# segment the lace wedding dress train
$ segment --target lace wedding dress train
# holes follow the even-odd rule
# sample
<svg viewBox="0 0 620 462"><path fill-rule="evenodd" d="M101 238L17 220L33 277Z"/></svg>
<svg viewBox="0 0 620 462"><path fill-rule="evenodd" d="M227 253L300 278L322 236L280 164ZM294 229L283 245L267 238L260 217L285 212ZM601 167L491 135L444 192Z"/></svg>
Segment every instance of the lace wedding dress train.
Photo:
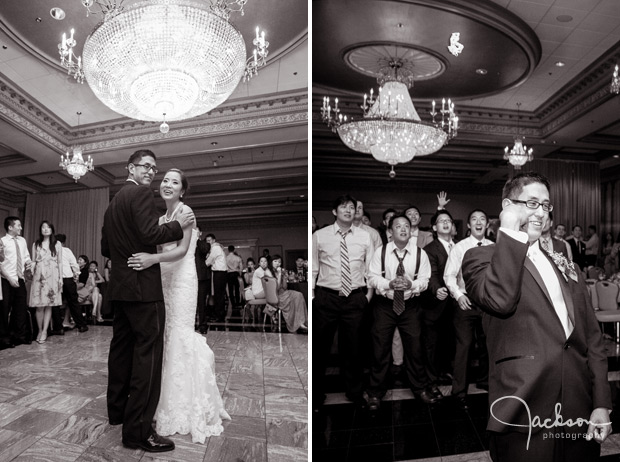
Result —
<svg viewBox="0 0 620 462"><path fill-rule="evenodd" d="M223 402L216 383L214 355L203 336L194 331L197 294L197 280L194 256L197 238L197 230L193 229L188 253L178 262L161 263L162 284L164 296L166 315L161 396L155 416L157 433L164 436L191 433L193 443L203 443L207 437L222 434L222 419L231 419L224 409ZM176 243L169 243L163 246L163 251L176 247Z"/></svg>

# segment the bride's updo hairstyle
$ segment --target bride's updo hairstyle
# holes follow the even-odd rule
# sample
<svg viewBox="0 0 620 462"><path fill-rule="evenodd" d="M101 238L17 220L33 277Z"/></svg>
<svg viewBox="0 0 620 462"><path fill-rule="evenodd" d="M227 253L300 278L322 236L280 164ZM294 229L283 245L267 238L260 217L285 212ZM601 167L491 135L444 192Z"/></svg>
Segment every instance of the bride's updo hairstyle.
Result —
<svg viewBox="0 0 620 462"><path fill-rule="evenodd" d="M178 173L181 179L183 194L181 194L180 198L184 200L184 196L186 196L189 190L189 185L186 177L184 173L184 172L179 169L175 168L170 168L166 173L170 172L174 172Z"/></svg>

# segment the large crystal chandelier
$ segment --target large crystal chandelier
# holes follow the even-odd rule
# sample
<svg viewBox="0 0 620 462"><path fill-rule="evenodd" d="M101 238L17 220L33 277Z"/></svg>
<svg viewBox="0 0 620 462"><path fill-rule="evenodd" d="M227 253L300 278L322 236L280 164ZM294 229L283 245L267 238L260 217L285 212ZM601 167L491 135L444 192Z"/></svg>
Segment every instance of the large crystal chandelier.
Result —
<svg viewBox="0 0 620 462"><path fill-rule="evenodd" d="M363 118L358 120L349 119L340 112L337 98L332 108L329 97L324 98L321 111L323 120L333 131L337 132L344 144L356 151L372 154L376 160L387 163L392 166L390 177L395 177L394 165L409 162L416 156L429 155L439 150L458 133L458 118L455 114L454 104L450 99L442 101L441 109L437 108L434 100L430 112L431 122L423 122L416 111L408 91L413 85L413 76L402 67L402 61L394 59L382 71L382 76L377 79L380 86L378 94L375 99L374 91L370 90L370 96L365 94L362 106Z"/></svg>
<svg viewBox="0 0 620 462"><path fill-rule="evenodd" d="M517 105L517 134L514 140L514 146L511 148L505 147L504 159L514 166L514 170L520 170L525 163L533 159L533 149L523 145L523 137L519 135L519 111L521 104L520 101Z"/></svg>
<svg viewBox="0 0 620 462"><path fill-rule="evenodd" d="M83 149L81 145L77 144L71 148L71 152L67 151L65 156L61 156L61 160L59 166L66 170L68 174L70 174L76 182L89 171L94 169L93 161L90 155L87 162L83 157ZM79 126L79 119L82 112L77 112L78 118L78 128Z"/></svg>
<svg viewBox="0 0 620 462"><path fill-rule="evenodd" d="M266 63L268 43L265 39L265 33L256 29L253 54L248 59L242 34L228 21L232 12L242 12L247 0L205 0L201 3L190 0L156 0L140 1L124 8L122 0L82 0L88 14L96 13L90 10L96 3L104 17L85 41L81 60L73 52L74 43L73 32L68 40L65 35L59 47L61 62L78 81L85 77L94 94L112 110L130 118L147 121L164 121L161 132L167 131L166 121L184 120L207 112L224 102L234 90L241 79L247 80L257 73L257 69Z"/></svg>

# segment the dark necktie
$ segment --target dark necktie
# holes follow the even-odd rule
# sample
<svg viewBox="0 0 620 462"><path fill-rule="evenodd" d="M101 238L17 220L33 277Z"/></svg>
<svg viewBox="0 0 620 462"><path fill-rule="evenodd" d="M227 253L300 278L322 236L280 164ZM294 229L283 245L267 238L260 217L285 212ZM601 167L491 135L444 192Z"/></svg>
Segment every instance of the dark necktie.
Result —
<svg viewBox="0 0 620 462"><path fill-rule="evenodd" d="M405 308L404 291L402 290L394 290L393 301L393 309L396 314L400 315L404 312ZM396 276L404 276L405 272L404 268L403 261L407 253L407 249L401 259L398 255L396 249L394 249L394 253L399 262L397 267Z"/></svg>
<svg viewBox="0 0 620 462"><path fill-rule="evenodd" d="M482 242L478 242L477 245L478 247L482 246Z"/></svg>
<svg viewBox="0 0 620 462"><path fill-rule="evenodd" d="M347 244L346 243L346 237L350 230L343 233L342 231L338 230L338 232L341 236L340 254L341 260L341 295L345 296L349 296L351 292L352 288L352 284L350 266Z"/></svg>

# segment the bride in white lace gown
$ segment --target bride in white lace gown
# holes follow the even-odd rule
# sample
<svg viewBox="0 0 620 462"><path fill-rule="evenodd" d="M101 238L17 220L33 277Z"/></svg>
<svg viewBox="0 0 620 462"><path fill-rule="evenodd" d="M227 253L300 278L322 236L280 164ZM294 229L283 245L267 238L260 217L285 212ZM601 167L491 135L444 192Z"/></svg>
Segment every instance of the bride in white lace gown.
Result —
<svg viewBox="0 0 620 462"><path fill-rule="evenodd" d="M193 442L203 443L207 437L219 435L223 432L222 419L231 419L226 411L216 383L214 355L203 336L194 331L198 284L194 256L198 234L196 229L187 229L181 241L164 244L156 255L140 253L129 259L129 264L136 269L160 263L166 314L166 321L164 333L164 350L161 395L155 416L156 430L160 435L191 434ZM167 213L160 218L160 223L172 221L180 210L187 207L180 200L188 188L186 178L179 169L171 169L166 174L160 188L160 193L167 206Z"/></svg>

